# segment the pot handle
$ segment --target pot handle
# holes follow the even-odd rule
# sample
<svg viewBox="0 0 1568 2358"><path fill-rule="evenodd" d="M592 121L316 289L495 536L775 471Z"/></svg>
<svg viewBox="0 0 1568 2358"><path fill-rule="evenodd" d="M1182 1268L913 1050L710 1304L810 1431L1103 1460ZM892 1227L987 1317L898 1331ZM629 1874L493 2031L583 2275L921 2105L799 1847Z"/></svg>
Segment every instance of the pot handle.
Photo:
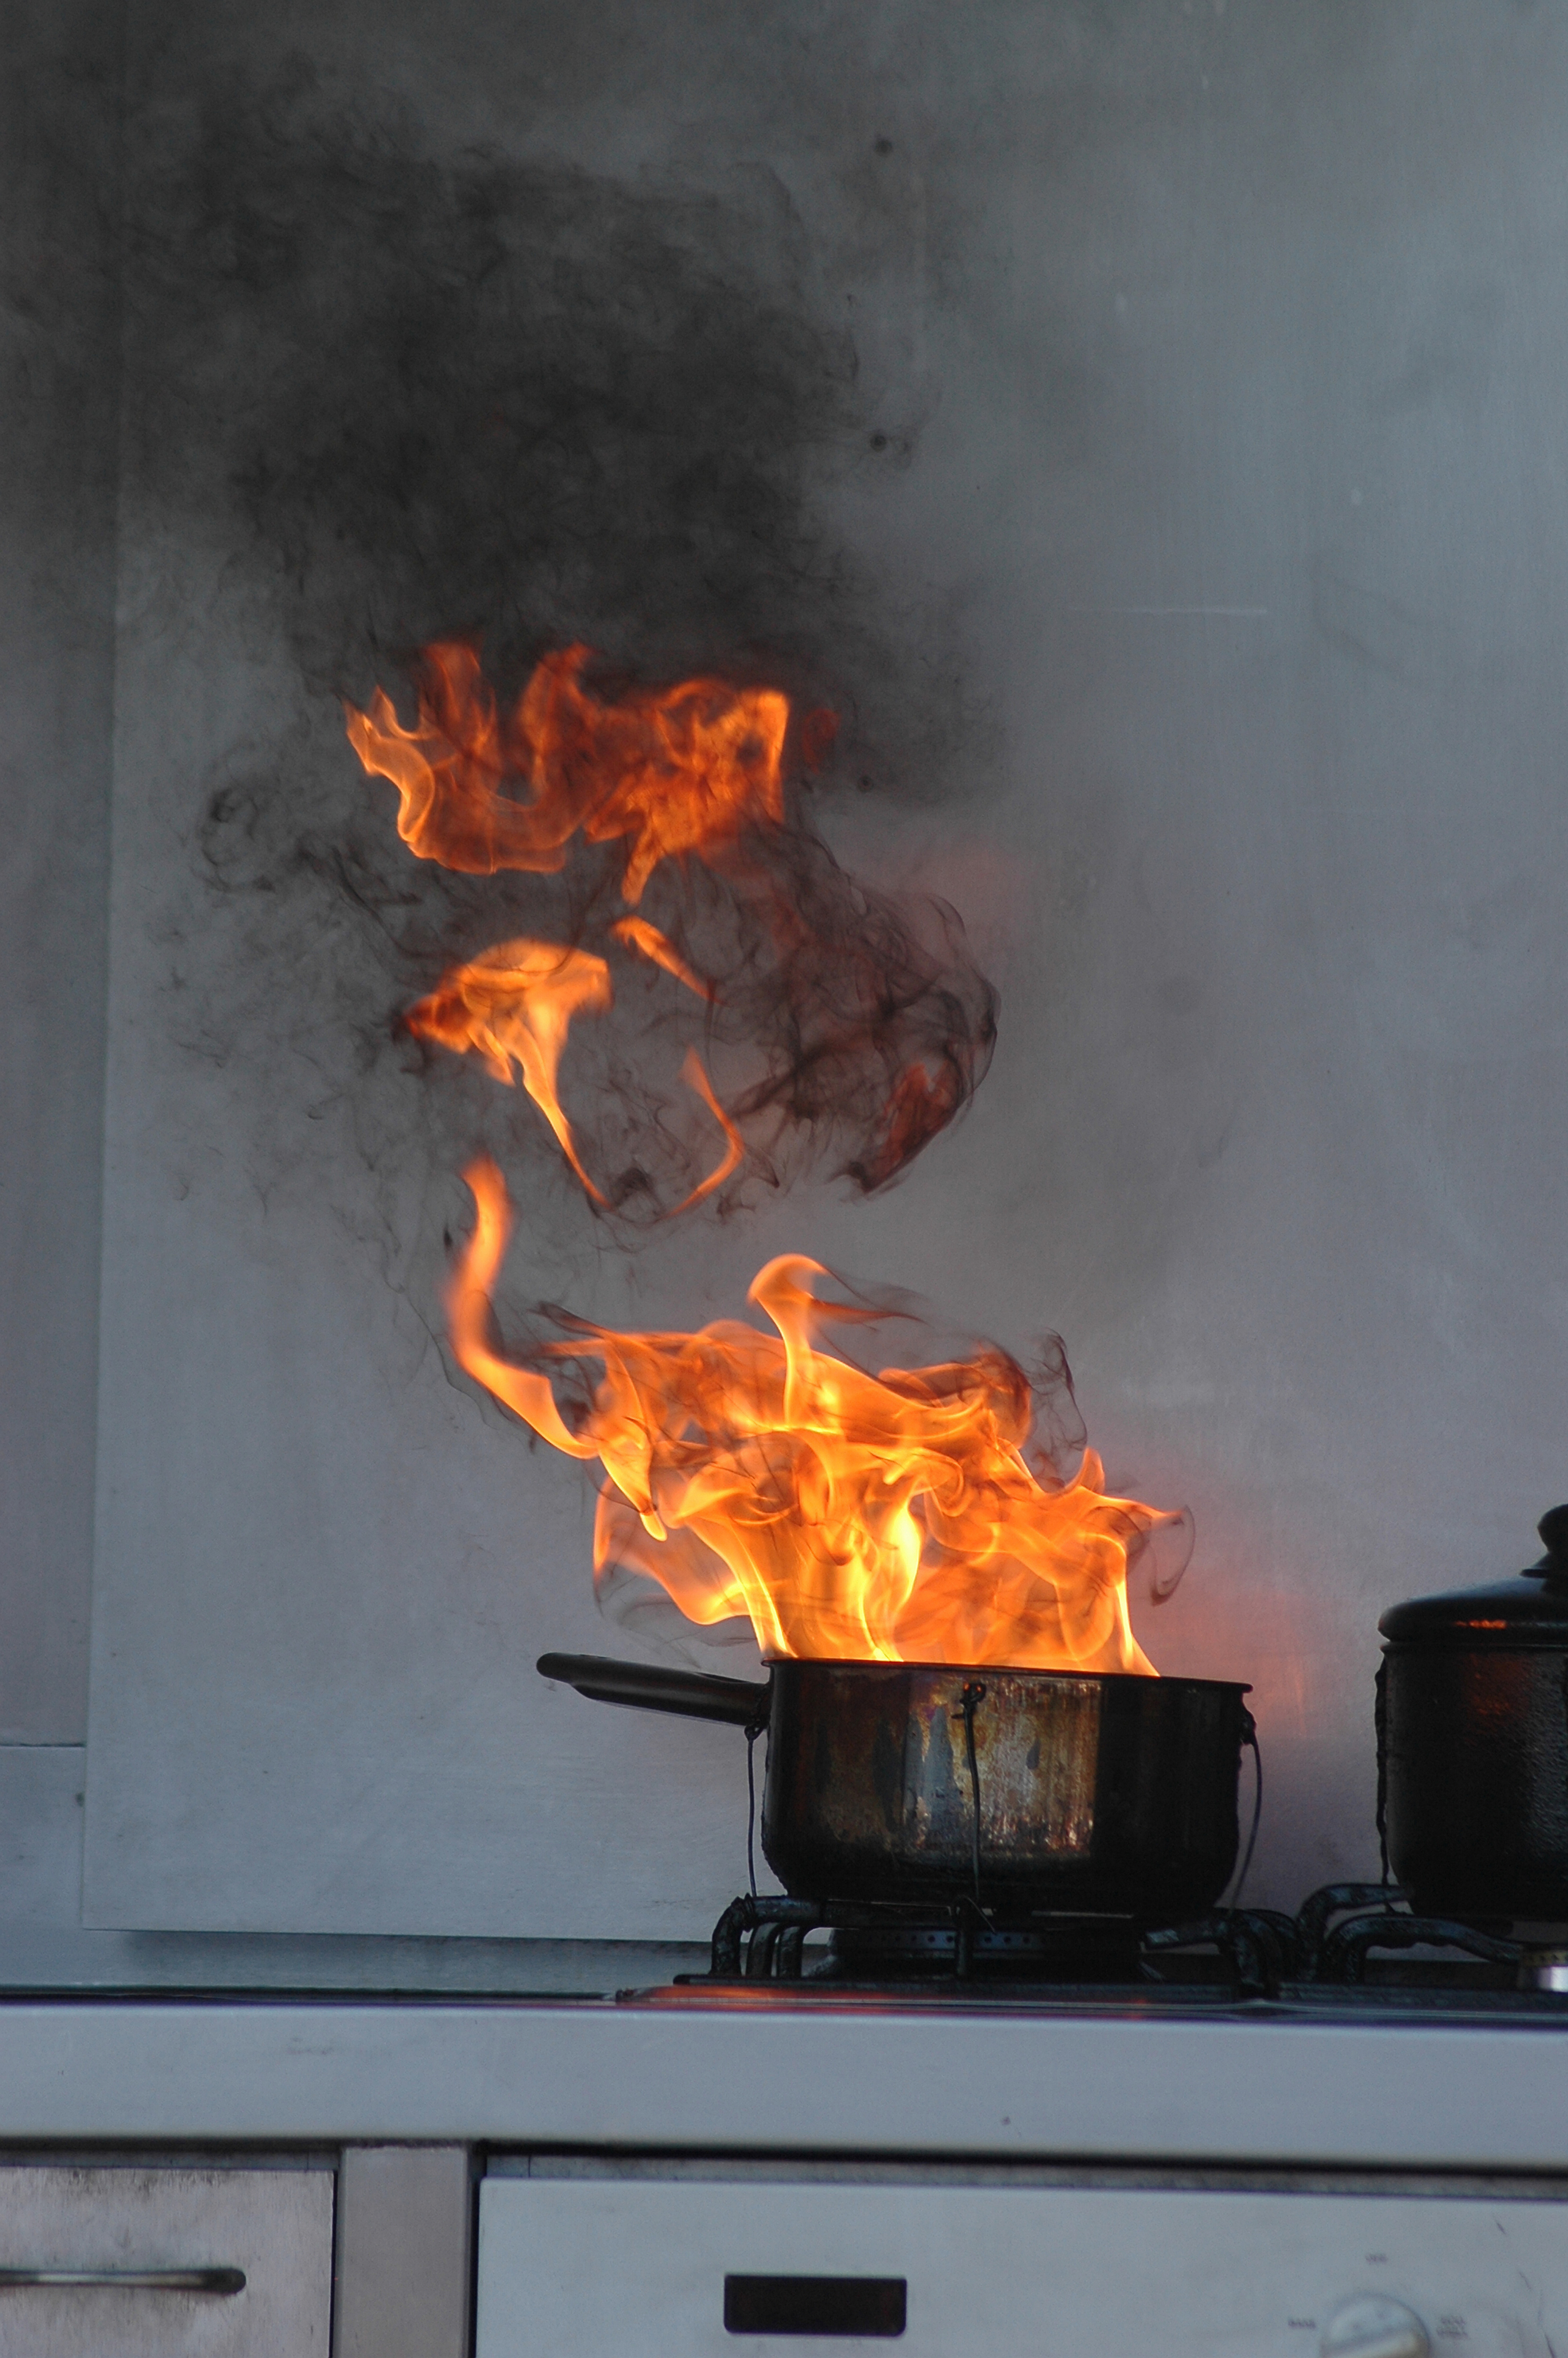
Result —
<svg viewBox="0 0 1568 2358"><path fill-rule="evenodd" d="M772 1685L589 1656L547 1653L537 1659L536 1669L543 1677L572 1685L585 1698L730 1724L754 1731L766 1723Z"/></svg>

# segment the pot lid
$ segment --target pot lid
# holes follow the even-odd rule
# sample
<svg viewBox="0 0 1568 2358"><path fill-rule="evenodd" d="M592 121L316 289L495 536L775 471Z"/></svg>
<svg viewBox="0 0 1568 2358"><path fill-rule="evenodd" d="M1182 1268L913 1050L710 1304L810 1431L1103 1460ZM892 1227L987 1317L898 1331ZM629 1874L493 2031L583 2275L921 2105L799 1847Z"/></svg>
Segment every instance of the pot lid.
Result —
<svg viewBox="0 0 1568 2358"><path fill-rule="evenodd" d="M1439 1638L1473 1643L1568 1644L1568 1503L1550 1509L1541 1520L1537 1531L1546 1551L1541 1561L1511 1578L1479 1587L1408 1600L1388 1609L1378 1623L1381 1635L1398 1641Z"/></svg>

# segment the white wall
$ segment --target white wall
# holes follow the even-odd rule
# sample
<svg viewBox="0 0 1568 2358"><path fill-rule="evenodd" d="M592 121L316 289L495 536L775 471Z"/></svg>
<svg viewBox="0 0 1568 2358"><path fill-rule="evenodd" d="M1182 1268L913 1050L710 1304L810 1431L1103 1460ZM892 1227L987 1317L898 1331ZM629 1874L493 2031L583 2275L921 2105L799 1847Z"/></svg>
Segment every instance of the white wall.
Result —
<svg viewBox="0 0 1568 2358"><path fill-rule="evenodd" d="M1372 1869L1370 1695L1382 1605L1525 1562L1534 1517L1563 1490L1563 709L1568 34L1552 10L1192 5L557 8L275 10L246 29L139 7L133 48L133 224L118 668L107 1209L86 1890L95 1923L654 1936L696 1931L742 1879L741 1739L546 1693L530 1666L544 1646L616 1648L589 1597L586 1498L574 1469L528 1448L442 1361L435 1297L462 1143L497 1116L473 1077L425 1076L389 1041L401 915L363 919L395 871L332 698L425 631L501 616L499 633L583 631L655 668L676 647L734 659L724 623L856 710L825 823L866 870L936 885L959 905L1002 988L1001 1047L972 1116L875 1206L812 1191L612 1252L524 1121L508 1152L529 1211L514 1285L606 1318L691 1324L737 1310L753 1267L788 1244L871 1280L918 1283L959 1321L1014 1343L1060 1328L1112 1477L1197 1512L1199 1552L1176 1600L1138 1624L1163 1670L1252 1680L1271 1790L1256 1895L1292 1905L1313 1883ZM772 336L780 406L697 407L691 455L763 433L756 559L723 502L659 521L622 491L633 579L610 562L564 408L560 533L535 527L546 479L419 424L433 389L524 383L542 342L570 372L614 336L638 436L661 337L693 331L692 286L745 340ZM407 243L409 341L375 347L384 404L370 401L341 322L390 317L366 285ZM401 173L438 224L498 207L494 272L450 278L395 187ZM577 274L563 298L535 268L556 205ZM510 542L480 495L489 472L535 501ZM403 535L380 454L408 428Z"/></svg>
<svg viewBox="0 0 1568 2358"><path fill-rule="evenodd" d="M119 6L95 0L30 5L11 0L0 23L0 1744L79 1744L84 1732L92 1545L113 643L113 513L116 447Z"/></svg>
<svg viewBox="0 0 1568 2358"><path fill-rule="evenodd" d="M33 5L18 0L0 16L0 1927L64 1925L79 1919L92 1565L108 866L118 327L115 296L121 25L118 5Z"/></svg>

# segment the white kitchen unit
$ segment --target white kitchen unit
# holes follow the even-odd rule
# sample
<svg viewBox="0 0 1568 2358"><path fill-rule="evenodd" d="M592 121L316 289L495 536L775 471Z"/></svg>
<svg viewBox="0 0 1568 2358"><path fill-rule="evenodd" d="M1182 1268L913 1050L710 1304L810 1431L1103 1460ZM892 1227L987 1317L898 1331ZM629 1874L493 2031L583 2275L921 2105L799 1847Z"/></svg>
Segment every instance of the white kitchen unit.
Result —
<svg viewBox="0 0 1568 2358"><path fill-rule="evenodd" d="M748 2171L745 2165L631 2169L534 2161L492 2174L481 2200L479 2358L754 2358L805 2335L822 2351L896 2340L910 2358L948 2358L967 2347L1006 2358L1552 2358L1568 2343L1568 2188L1556 2199L1449 2197L1437 2180L1422 2194L1288 2189L1283 2184L1140 2182L1136 2174L1090 2182L877 2168Z"/></svg>
<svg viewBox="0 0 1568 2358"><path fill-rule="evenodd" d="M334 2178L329 2168L124 2166L0 2168L0 2358L327 2358L330 2332Z"/></svg>
<svg viewBox="0 0 1568 2358"><path fill-rule="evenodd" d="M0 2358L140 2358L141 2352L322 2352L336 2174L339 2183L332 2358L679 2358L897 2342L914 2356L975 2348L1035 2358L1547 2358L1568 2348L1568 2045L1559 2016L1353 2019L1349 2002L1152 2014L1132 1998L1118 2011L771 2003L757 2010L731 1996L697 2002L13 2001L0 2007L0 2148L45 2159L117 2144L168 2165L13 2169L32 2207L7 2201L0 2265L241 2268L246 2293L165 2299L147 2341L102 2333L141 2293L0 2290ZM38 2339L47 2300L62 2301L76 2338ZM477 2317L470 2317L470 2227L478 2213Z"/></svg>

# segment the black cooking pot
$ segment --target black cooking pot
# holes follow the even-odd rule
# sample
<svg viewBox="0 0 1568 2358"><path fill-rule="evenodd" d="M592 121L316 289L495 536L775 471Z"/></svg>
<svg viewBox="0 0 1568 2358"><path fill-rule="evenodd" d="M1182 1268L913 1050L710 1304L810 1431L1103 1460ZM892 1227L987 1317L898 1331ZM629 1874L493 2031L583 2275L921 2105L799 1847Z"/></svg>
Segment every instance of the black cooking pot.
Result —
<svg viewBox="0 0 1568 2358"><path fill-rule="evenodd" d="M545 1655L537 1669L593 1698L727 1721L769 1735L762 1823L762 1851L788 1893L812 1899L949 1901L970 1892L1000 1909L1084 1911L1164 1923L1202 1913L1219 1898L1238 1849L1237 1783L1241 1747L1253 1734L1243 1685L1188 1679L837 1660L778 1660L766 1685L581 1657Z"/></svg>
<svg viewBox="0 0 1568 2358"><path fill-rule="evenodd" d="M1379 1825L1384 1829L1389 1864L1421 1914L1446 1916L1473 1923L1568 1923L1568 1505L1544 1515L1538 1528L1547 1553L1524 1574L1488 1586L1412 1600L1386 1611L1378 1625L1386 1643L1378 1692Z"/></svg>

